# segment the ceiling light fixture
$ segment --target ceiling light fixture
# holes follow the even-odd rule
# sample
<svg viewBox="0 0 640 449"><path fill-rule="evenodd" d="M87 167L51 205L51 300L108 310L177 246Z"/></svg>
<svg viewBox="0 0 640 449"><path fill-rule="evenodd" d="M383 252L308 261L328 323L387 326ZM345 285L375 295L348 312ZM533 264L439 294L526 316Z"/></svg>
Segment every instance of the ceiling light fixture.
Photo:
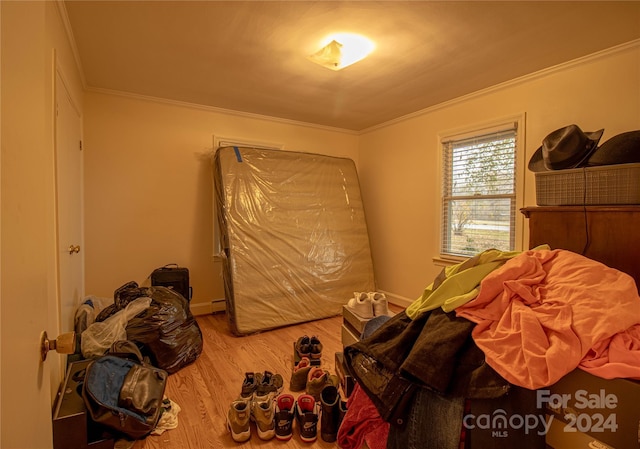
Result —
<svg viewBox="0 0 640 449"><path fill-rule="evenodd" d="M308 59L322 66L335 71L342 69L363 59L371 53L375 48L375 44L364 36L353 34L342 33L329 36L324 41L320 50L312 55L308 56Z"/></svg>

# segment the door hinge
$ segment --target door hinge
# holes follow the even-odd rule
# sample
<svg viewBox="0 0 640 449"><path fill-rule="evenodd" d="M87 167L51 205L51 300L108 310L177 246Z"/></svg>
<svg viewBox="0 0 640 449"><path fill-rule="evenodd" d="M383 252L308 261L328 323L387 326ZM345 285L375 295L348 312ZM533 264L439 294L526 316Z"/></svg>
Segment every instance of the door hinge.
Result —
<svg viewBox="0 0 640 449"><path fill-rule="evenodd" d="M81 139L79 142L79 150L81 151L83 150L83 146L82 141Z"/></svg>

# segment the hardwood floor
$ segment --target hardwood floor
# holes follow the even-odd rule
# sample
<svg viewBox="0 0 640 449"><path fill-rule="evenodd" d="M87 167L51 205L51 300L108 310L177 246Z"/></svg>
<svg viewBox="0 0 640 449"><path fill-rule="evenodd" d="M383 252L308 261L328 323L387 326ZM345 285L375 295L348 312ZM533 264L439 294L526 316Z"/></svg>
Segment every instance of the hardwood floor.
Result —
<svg viewBox="0 0 640 449"><path fill-rule="evenodd" d="M239 395L245 372L260 372L267 370L283 375L285 392L289 392L289 383L293 365L293 343L302 335L317 335L324 345L321 366L335 374L335 352L342 352L341 333L342 317L340 316L286 327L247 336L237 337L230 333L224 312L196 317L204 337L203 352L195 362L169 377L166 395L182 408L178 415L178 427L158 435L151 435L133 445L133 449L207 449L240 447L247 448L337 448L337 444L324 442L319 436L315 443L302 443L294 425L294 437L286 443L275 439L264 441L259 439L252 423L252 438L244 443L237 443L233 441L226 427L226 417L230 404ZM301 393L292 393L296 397Z"/></svg>

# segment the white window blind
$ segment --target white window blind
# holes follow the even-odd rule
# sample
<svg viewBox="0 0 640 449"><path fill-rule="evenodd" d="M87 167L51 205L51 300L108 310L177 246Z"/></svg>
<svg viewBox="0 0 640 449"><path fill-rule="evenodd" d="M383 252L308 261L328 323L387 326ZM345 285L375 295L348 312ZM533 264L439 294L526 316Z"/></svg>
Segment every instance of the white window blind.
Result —
<svg viewBox="0 0 640 449"><path fill-rule="evenodd" d="M506 126L491 132L482 132L471 136L467 134L461 138L449 138L442 142L443 154L443 185L441 254L445 255L462 256L471 256L490 248L506 251L515 249L516 181L515 177L516 167L517 123L510 123Z"/></svg>

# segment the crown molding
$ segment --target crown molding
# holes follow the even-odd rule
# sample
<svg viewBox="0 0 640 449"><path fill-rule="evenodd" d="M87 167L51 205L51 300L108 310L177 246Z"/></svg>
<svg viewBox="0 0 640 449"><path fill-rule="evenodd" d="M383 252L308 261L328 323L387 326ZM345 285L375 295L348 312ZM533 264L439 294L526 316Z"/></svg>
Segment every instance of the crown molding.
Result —
<svg viewBox="0 0 640 449"><path fill-rule="evenodd" d="M540 70L490 87L411 113L362 130L358 133L361 135L380 129L445 108L477 98L495 92L544 77L607 57L622 52L638 47L640 47L640 39L638 39L563 63Z"/></svg>
<svg viewBox="0 0 640 449"><path fill-rule="evenodd" d="M325 131L342 133L352 135L359 135L361 132L347 129L328 126L265 115L234 110L211 106L151 96L136 94L128 92L108 89L91 87L86 87L84 91L117 96L146 101L188 108L201 110L246 118L273 122L290 125L307 127Z"/></svg>
<svg viewBox="0 0 640 449"><path fill-rule="evenodd" d="M56 6L66 34L74 59L83 89L87 89L87 84L78 50L69 19L65 4L63 0L55 0Z"/></svg>

